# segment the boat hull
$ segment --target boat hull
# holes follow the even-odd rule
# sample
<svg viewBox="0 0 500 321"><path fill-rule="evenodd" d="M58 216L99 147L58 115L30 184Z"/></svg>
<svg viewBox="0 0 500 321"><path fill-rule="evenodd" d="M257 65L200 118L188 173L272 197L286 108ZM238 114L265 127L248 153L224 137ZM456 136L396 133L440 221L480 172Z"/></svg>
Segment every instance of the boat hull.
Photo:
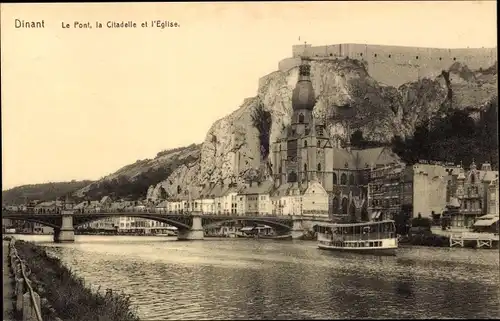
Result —
<svg viewBox="0 0 500 321"><path fill-rule="evenodd" d="M292 236L290 235L280 235L278 236L261 236L257 237L260 239L264 239L281 240L292 240Z"/></svg>
<svg viewBox="0 0 500 321"><path fill-rule="evenodd" d="M397 251L398 247L386 248L387 247L381 248L383 247L375 248L376 247L368 248L357 248L337 247L329 245L322 244L318 244L318 248L324 250L342 252L356 253L363 254L377 255L390 256L395 256Z"/></svg>
<svg viewBox="0 0 500 321"><path fill-rule="evenodd" d="M269 236L262 235L258 236L254 235L245 235L237 234L236 237L240 238L257 239L261 239L280 240L292 240L292 236L290 235Z"/></svg>

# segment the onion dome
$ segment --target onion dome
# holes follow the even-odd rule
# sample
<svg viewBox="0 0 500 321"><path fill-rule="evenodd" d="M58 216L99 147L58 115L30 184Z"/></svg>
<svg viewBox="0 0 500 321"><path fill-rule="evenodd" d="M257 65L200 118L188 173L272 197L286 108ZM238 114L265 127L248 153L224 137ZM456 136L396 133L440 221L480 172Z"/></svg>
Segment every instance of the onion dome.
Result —
<svg viewBox="0 0 500 321"><path fill-rule="evenodd" d="M316 100L314 90L311 82L310 75L310 65L306 64L303 58L302 63L299 67L299 78L295 88L294 88L292 96L292 106L293 110L302 110L304 109L309 110L313 110Z"/></svg>

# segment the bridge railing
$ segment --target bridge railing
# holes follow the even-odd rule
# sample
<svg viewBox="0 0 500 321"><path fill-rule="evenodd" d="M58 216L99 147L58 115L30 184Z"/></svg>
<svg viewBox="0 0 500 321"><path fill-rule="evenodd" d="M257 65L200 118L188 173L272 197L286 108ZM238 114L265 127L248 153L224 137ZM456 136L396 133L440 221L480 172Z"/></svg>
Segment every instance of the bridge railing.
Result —
<svg viewBox="0 0 500 321"><path fill-rule="evenodd" d="M135 215L144 213L145 214L176 215L195 215L218 216L245 217L271 217L284 218L299 217L316 219L314 218L328 218L329 216L328 212L322 211L306 211L302 214L298 213L289 213L285 214L279 211L263 212L254 212L236 213L229 211L223 211L207 212L182 210L174 211L163 208L137 208L131 207L129 208L95 208L73 209L74 213L79 214L101 214L132 213ZM38 215L51 214L60 214L63 212L58 209L53 209L49 210L45 209L35 209L31 208L26 210L13 211L4 209L1 214L19 214L21 213Z"/></svg>

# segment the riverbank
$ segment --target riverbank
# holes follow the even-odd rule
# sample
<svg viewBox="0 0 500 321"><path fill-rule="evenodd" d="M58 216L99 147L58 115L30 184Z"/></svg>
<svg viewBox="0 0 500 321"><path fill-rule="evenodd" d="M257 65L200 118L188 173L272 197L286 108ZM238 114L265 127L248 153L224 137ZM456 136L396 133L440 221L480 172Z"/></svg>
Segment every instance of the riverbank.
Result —
<svg viewBox="0 0 500 321"><path fill-rule="evenodd" d="M9 263L9 241L5 239L3 241L3 320L13 320L14 314L13 315L14 293L13 287L14 283L14 278L10 272Z"/></svg>
<svg viewBox="0 0 500 321"><path fill-rule="evenodd" d="M25 262L31 272L30 277L32 285L44 300L42 304L42 313L44 319L51 320L57 317L67 321L92 321L96 320L123 321L135 321L140 319L131 308L129 297L122 294L115 293L108 289L104 295L99 291L95 293L85 286L85 282L62 264L59 259L49 256L45 249L29 242L21 241L16 241L15 246L19 255Z"/></svg>

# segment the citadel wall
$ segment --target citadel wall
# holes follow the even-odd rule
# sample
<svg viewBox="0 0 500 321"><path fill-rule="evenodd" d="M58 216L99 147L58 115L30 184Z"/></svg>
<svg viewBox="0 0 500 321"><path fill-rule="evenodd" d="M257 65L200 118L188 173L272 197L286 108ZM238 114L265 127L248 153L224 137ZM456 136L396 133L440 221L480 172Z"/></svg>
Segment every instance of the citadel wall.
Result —
<svg viewBox="0 0 500 321"><path fill-rule="evenodd" d="M453 63L457 62L467 65L470 69L477 70L481 68L485 69L493 65L497 60L496 48L474 48L450 49L373 45L353 44L337 44L324 46L296 45L292 46L292 57L282 60L279 64L279 70L284 72L300 64L300 56L305 52L314 60L349 58L363 61L367 66L369 74L376 80L385 84L397 87L407 82L415 81L421 78L437 77L443 70L447 70Z"/></svg>

